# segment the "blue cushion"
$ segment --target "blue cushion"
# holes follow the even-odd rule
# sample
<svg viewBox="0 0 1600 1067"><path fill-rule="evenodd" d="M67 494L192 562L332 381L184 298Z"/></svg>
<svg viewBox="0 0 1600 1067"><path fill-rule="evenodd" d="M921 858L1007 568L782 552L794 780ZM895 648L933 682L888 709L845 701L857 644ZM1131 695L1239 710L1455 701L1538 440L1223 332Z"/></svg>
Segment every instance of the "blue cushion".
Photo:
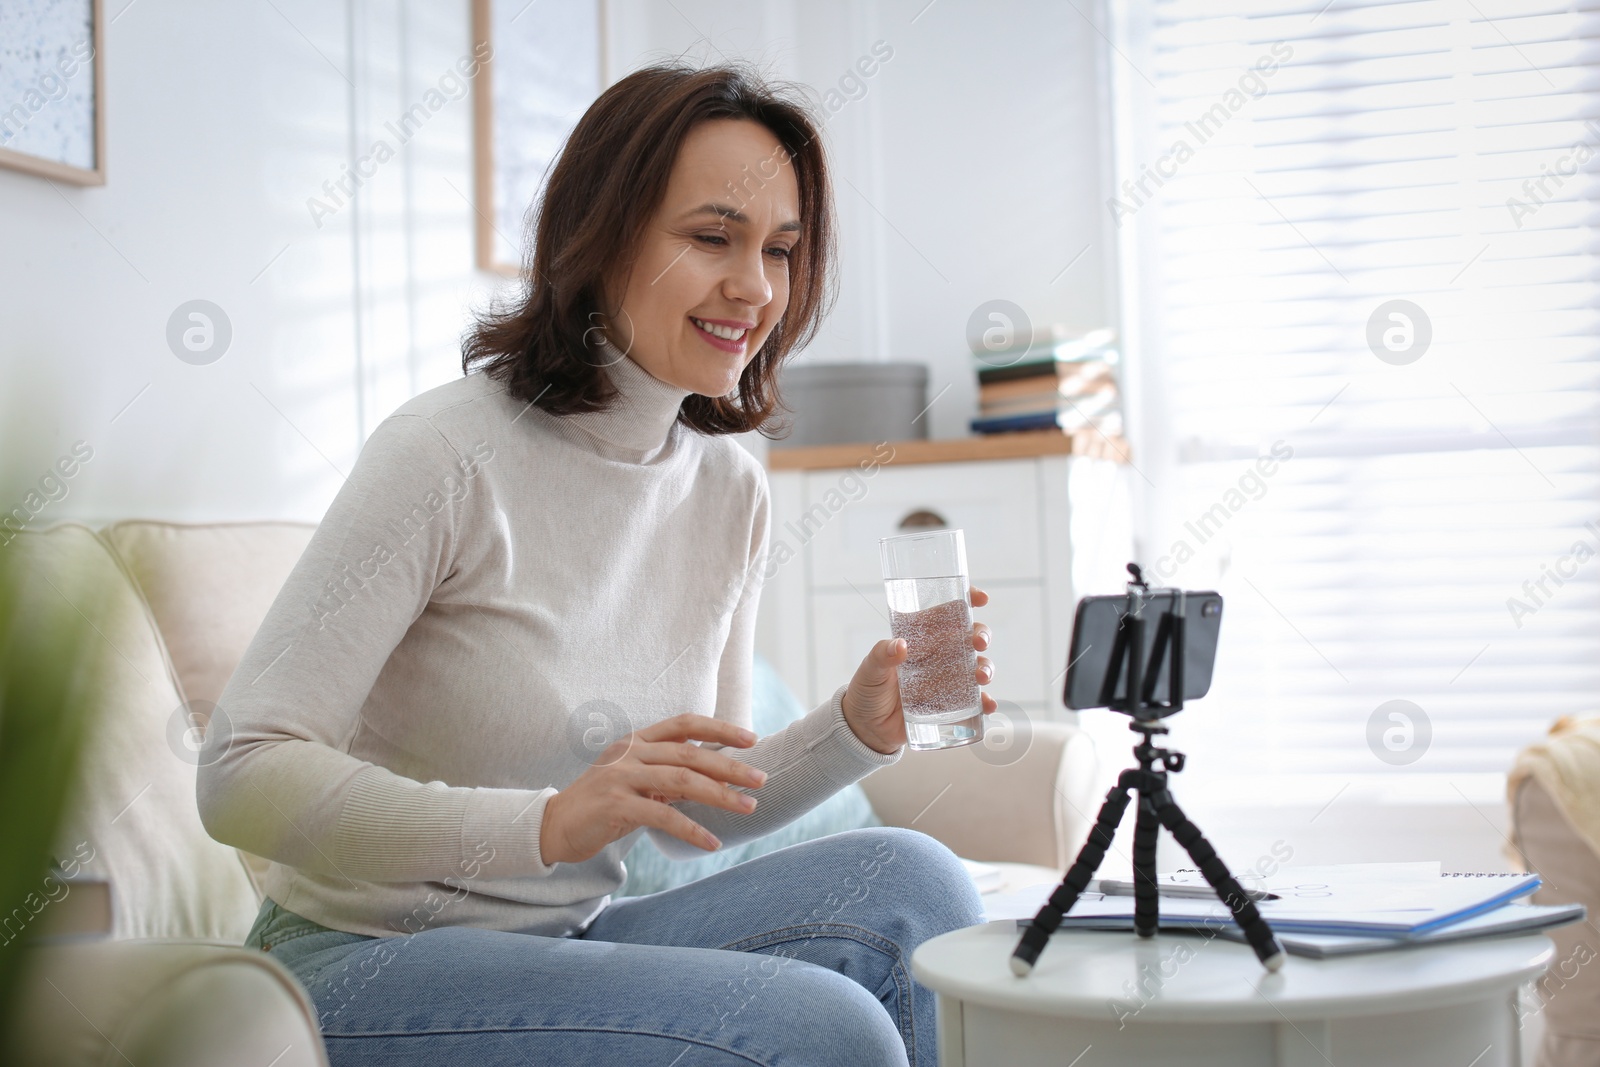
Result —
<svg viewBox="0 0 1600 1067"><path fill-rule="evenodd" d="M656 847L647 834L641 831L636 842L625 858L626 878L615 896L639 896L690 883L760 855L800 842L848 830L882 825L859 784L849 785L794 821L758 839L741 845L727 846L691 860L671 861ZM752 726L759 737L774 733L802 717L807 712L783 680L762 656L754 655L752 683Z"/></svg>

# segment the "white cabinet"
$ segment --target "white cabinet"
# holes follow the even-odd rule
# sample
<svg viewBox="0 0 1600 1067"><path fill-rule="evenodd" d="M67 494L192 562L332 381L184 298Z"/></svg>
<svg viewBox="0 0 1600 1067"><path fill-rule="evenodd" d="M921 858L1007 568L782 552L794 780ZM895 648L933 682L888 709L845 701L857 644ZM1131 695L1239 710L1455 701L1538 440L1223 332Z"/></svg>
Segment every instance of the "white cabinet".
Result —
<svg viewBox="0 0 1600 1067"><path fill-rule="evenodd" d="M851 677L874 643L890 636L878 551L879 538L939 524L964 530L971 580L992 598L973 615L992 629L995 678L984 691L1036 714L1059 712L1073 613L1079 596L1121 590L1132 547L1128 467L1108 459L1056 453L984 458L982 440L963 450L961 442L905 442L890 446L837 446L769 452L773 512L768 565L758 619L757 647L808 707L817 705Z"/></svg>
<svg viewBox="0 0 1600 1067"><path fill-rule="evenodd" d="M963 529L970 573L982 589L997 581L1039 581L1043 580L1040 463L1032 459L1013 459L979 463L941 463L880 467L870 479L863 477L868 491L828 521L819 525L809 543L815 587L852 583L879 587L882 579L877 539L906 531L900 525L915 516L942 518L947 527ZM833 469L801 472L808 508L823 497L842 472ZM798 532L805 514L789 528Z"/></svg>

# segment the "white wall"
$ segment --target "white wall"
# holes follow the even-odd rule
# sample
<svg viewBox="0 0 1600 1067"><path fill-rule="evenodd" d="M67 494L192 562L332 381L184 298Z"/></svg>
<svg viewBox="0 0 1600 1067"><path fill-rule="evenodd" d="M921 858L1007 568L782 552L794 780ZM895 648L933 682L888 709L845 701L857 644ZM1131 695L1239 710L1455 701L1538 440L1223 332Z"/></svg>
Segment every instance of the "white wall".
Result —
<svg viewBox="0 0 1600 1067"><path fill-rule="evenodd" d="M466 310L488 284L472 267L470 192L470 98L451 100L337 213L317 226L306 204L455 62L469 51L466 5L412 2L209 4L172 0L126 6L111 0L105 51L109 182L102 188L78 188L0 169L0 307L0 413L8 472L41 472L80 438L96 452L65 498L37 519L136 516L199 520L320 516L375 421L409 396L453 376ZM182 363L166 345L167 318L179 304L197 297L216 302L233 324L231 347L207 367Z"/></svg>
<svg viewBox="0 0 1600 1067"><path fill-rule="evenodd" d="M109 184L87 189L0 169L0 442L8 474L30 480L83 439L95 457L37 520L134 516L189 520L320 517L374 423L410 396L458 374L458 342L473 309L504 282L473 269L470 98L449 101L340 211L316 224L307 204L470 49L467 4L393 0L222 5L186 0L109 1L106 49ZM611 77L655 58L745 56L813 87L819 101L881 39L894 54L828 122L843 240L841 298L824 334L805 358L925 360L933 365L931 435L962 436L976 400L962 333L973 307L996 296L1016 301L1042 322L1058 319L1086 328L1109 320L1098 178L1101 106L1096 95L1094 33L1070 6L1039 1L980 6L965 0L858 3L611 0ZM167 319L180 304L198 297L220 305L234 329L228 353L206 367L181 363L166 345Z"/></svg>

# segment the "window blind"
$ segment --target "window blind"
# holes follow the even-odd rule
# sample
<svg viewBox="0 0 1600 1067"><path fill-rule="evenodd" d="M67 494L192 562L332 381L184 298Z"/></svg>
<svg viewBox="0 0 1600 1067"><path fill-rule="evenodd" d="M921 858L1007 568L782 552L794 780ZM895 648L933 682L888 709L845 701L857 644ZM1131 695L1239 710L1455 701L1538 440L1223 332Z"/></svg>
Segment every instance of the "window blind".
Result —
<svg viewBox="0 0 1600 1067"><path fill-rule="evenodd" d="M1132 59L1150 99L1108 210L1119 227L1140 227L1144 351L1149 382L1145 566L1166 582L1222 591L1226 606L1213 691L1183 716L1182 742L1211 776L1500 772L1559 715L1600 714L1600 272L1596 268L1596 176L1600 169L1600 1L1153 0Z"/></svg>

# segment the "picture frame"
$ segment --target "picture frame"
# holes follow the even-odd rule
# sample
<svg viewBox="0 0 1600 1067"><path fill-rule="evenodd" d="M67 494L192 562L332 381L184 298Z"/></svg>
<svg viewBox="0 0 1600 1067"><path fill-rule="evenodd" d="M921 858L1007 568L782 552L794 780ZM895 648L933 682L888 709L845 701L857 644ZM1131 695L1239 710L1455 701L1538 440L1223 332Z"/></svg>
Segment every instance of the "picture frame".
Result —
<svg viewBox="0 0 1600 1067"><path fill-rule="evenodd" d="M0 72L0 166L38 176L82 186L105 185L107 176L106 157L104 44L105 28L103 0L28 0L0 8Z"/></svg>
<svg viewBox="0 0 1600 1067"><path fill-rule="evenodd" d="M606 0L564 0L560 3L532 3L528 0L471 0L472 39L485 67L474 80L474 177L476 266L509 277L519 276L527 225L550 164L586 109L610 82L606 59Z"/></svg>

